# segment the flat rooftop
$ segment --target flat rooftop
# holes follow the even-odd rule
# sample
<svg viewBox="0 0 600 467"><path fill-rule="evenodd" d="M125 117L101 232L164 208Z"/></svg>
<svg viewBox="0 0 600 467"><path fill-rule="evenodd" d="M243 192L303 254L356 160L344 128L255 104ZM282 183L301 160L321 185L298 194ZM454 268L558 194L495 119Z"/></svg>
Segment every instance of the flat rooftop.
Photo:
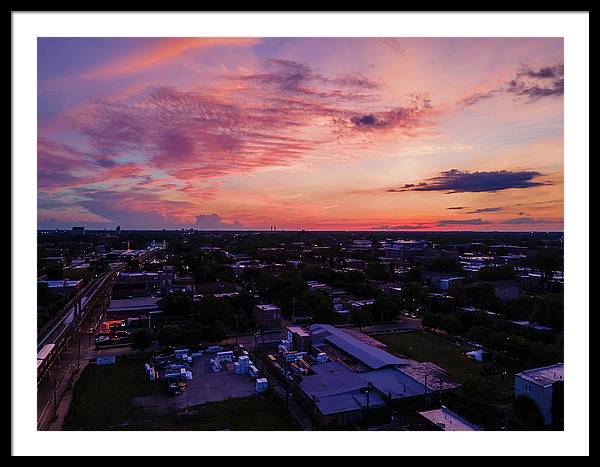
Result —
<svg viewBox="0 0 600 467"><path fill-rule="evenodd" d="M520 377L534 384L544 387L550 386L554 383L560 381L564 381L564 363L558 363L553 365L524 371L515 375L515 377Z"/></svg>
<svg viewBox="0 0 600 467"><path fill-rule="evenodd" d="M424 417L444 431L481 431L481 428L471 423L467 420L444 406L443 408L421 412L418 413Z"/></svg>
<svg viewBox="0 0 600 467"><path fill-rule="evenodd" d="M109 312L136 311L140 311L157 310L158 308L157 302L161 299L157 297L141 297L137 298L117 299L111 299L108 309Z"/></svg>
<svg viewBox="0 0 600 467"><path fill-rule="evenodd" d="M288 329L287 330L294 334L296 334L300 336L301 337L309 337L310 335L306 330L298 326L291 326L286 328Z"/></svg>

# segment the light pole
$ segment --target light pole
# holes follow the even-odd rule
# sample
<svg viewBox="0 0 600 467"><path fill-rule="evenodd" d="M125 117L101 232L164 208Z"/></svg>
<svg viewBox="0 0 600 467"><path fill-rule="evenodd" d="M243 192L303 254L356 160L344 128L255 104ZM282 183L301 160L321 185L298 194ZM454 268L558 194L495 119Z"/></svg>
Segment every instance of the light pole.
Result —
<svg viewBox="0 0 600 467"><path fill-rule="evenodd" d="M284 376L285 382L286 402L286 411L289 412L289 396L288 381L287 358L288 357L284 358Z"/></svg>
<svg viewBox="0 0 600 467"><path fill-rule="evenodd" d="M77 371L79 371L80 367L80 328L78 328L76 329L77 347Z"/></svg>
<svg viewBox="0 0 600 467"><path fill-rule="evenodd" d="M368 431L369 426L368 419L369 419L370 401L370 391L372 387L372 383L368 382L366 390L366 405L365 424Z"/></svg>
<svg viewBox="0 0 600 467"><path fill-rule="evenodd" d="M53 420L57 418L57 393L56 376L53 376L53 390L54 410L54 415Z"/></svg>
<svg viewBox="0 0 600 467"><path fill-rule="evenodd" d="M427 391L428 393L427 382L428 374L425 374L425 382L424 386L425 398L425 410L427 410Z"/></svg>

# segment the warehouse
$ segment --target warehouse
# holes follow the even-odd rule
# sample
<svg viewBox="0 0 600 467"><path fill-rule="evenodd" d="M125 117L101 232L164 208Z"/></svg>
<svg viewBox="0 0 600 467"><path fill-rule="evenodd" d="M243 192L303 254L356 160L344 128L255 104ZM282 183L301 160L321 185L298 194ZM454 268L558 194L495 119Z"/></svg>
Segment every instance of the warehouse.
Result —
<svg viewBox="0 0 600 467"><path fill-rule="evenodd" d="M458 386L443 369L429 362L423 363L393 355L380 348L374 347L339 329L329 325L317 324L310 327L313 354L325 353L331 361L312 366L311 373L303 378L299 385L300 402L315 415L320 426L330 428L347 426L351 424L364 422L367 416L370 423L385 422L390 410L390 405L396 401L413 400L430 395L438 391L453 389Z"/></svg>
<svg viewBox="0 0 600 467"><path fill-rule="evenodd" d="M342 427L362 422L365 411L377 411L379 416L386 415L387 405L384 399L374 391L367 393L368 383L356 373L338 360L313 366L314 375L304 377L299 386L305 407L310 405L309 410L316 415L317 424L322 427ZM370 419L375 420L374 415Z"/></svg>

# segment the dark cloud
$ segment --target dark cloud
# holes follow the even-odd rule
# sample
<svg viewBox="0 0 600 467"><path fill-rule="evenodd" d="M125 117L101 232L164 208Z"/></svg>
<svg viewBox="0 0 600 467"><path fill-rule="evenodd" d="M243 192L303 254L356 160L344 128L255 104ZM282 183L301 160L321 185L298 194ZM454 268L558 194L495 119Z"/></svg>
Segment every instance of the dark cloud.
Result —
<svg viewBox="0 0 600 467"><path fill-rule="evenodd" d="M492 207L488 208L481 208L466 212L469 214L488 213L493 213L502 211L505 209L502 207Z"/></svg>
<svg viewBox="0 0 600 467"><path fill-rule="evenodd" d="M264 86L272 86L280 92L290 95L316 97L360 97L347 91L342 91L334 88L346 88L364 90L373 90L381 88L381 84L370 79L359 73L337 76L328 76L318 73L309 65L291 60L277 59L268 59L262 64L266 71L243 76L236 79L258 83Z"/></svg>
<svg viewBox="0 0 600 467"><path fill-rule="evenodd" d="M561 64L549 67L543 67L537 70L532 70L528 68L524 68L524 70L520 72L520 76L527 76L532 78L545 79L558 79L563 78L564 74L564 66Z"/></svg>
<svg viewBox="0 0 600 467"><path fill-rule="evenodd" d="M441 220L436 224L441 227L445 226L460 225L485 225L490 224L490 222L477 217L476 219L449 220Z"/></svg>
<svg viewBox="0 0 600 467"><path fill-rule="evenodd" d="M408 224L392 226L388 225L378 226L371 227L370 230L392 230L396 231L411 230L418 230L423 229L428 227L427 225L419 223L420 224Z"/></svg>
<svg viewBox="0 0 600 467"><path fill-rule="evenodd" d="M156 193L146 188L132 187L125 191L118 191L96 190L81 187L72 190L81 199L76 203L88 211L123 227L132 229L141 228L157 229L162 228L179 228L189 226L190 219L187 214L194 206L188 201L176 201L164 199Z"/></svg>
<svg viewBox="0 0 600 467"><path fill-rule="evenodd" d="M351 117L350 120L351 124L357 129L365 131L393 129L403 129L408 130L416 128L423 125L424 119L431 114L433 108L430 97L426 94L417 94L410 97L410 103L403 107L398 107L391 110L374 113L359 114Z"/></svg>
<svg viewBox="0 0 600 467"><path fill-rule="evenodd" d="M538 69L532 69L527 66L523 66L517 73L514 78L498 88L487 91L475 93L462 99L459 103L466 106L470 106L491 98L498 94L502 93L515 95L518 97L526 98L528 102L533 102L545 97L559 96L563 96L564 92L564 64L556 64L558 65L542 67Z"/></svg>
<svg viewBox="0 0 600 467"><path fill-rule="evenodd" d="M461 206L457 206L455 207L449 207L446 209L451 210L461 210L466 208Z"/></svg>
<svg viewBox="0 0 600 467"><path fill-rule="evenodd" d="M406 184L400 188L392 188L386 191L391 192L418 191L444 191L448 193L481 192L495 192L503 190L519 188L531 188L549 183L534 180L542 175L535 171L511 171L507 170L483 172L471 172L454 169L451 170L442 172L437 176L416 184Z"/></svg>
<svg viewBox="0 0 600 467"><path fill-rule="evenodd" d="M215 214L201 214L196 217L196 221L195 228L202 230L241 230L246 228L242 224L237 221L231 223L227 223L222 221L219 215Z"/></svg>
<svg viewBox="0 0 600 467"><path fill-rule="evenodd" d="M531 102L544 97L553 96L562 96L564 93L564 65L558 64L553 66L542 67L538 69L532 69L526 66L521 69L513 80L509 81L506 88L506 92L514 94L521 97L527 97Z"/></svg>
<svg viewBox="0 0 600 467"><path fill-rule="evenodd" d="M528 217L520 217L506 220L501 223L511 225L520 225L541 224L549 224L562 223L562 220L544 219L539 219Z"/></svg>

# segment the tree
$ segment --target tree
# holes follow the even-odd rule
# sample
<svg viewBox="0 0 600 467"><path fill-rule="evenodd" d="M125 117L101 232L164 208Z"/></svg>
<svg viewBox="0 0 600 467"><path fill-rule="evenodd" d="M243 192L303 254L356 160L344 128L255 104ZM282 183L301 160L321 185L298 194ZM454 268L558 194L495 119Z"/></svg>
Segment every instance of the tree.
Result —
<svg viewBox="0 0 600 467"><path fill-rule="evenodd" d="M542 272L542 281L546 286L552 278L555 272L561 269L563 262L562 256L557 249L549 248L544 248L536 255L533 261L534 267Z"/></svg>
<svg viewBox="0 0 600 467"><path fill-rule="evenodd" d="M439 329L440 325L441 319L443 315L438 313L426 313L423 317L421 323L423 327L435 329Z"/></svg>
<svg viewBox="0 0 600 467"><path fill-rule="evenodd" d="M517 397L513 403L513 409L517 415L523 419L526 423L535 427L542 427L544 424L544 419L536 403L532 399L527 396L522 395Z"/></svg>
<svg viewBox="0 0 600 467"><path fill-rule="evenodd" d="M446 331L451 334L460 334L465 331L461 321L456 317L452 315L442 315L441 319L439 324L440 328Z"/></svg>
<svg viewBox="0 0 600 467"><path fill-rule="evenodd" d="M192 310L192 298L190 294L183 292L175 292L159 300L157 304L161 310L162 310L168 315L176 315L187 316Z"/></svg>
<svg viewBox="0 0 600 467"><path fill-rule="evenodd" d="M351 311L351 316L352 322L362 330L362 327L370 323L372 318L371 313L367 310L361 307L362 308L356 308Z"/></svg>
<svg viewBox="0 0 600 467"><path fill-rule="evenodd" d="M193 308L197 313L195 318L197 322L207 325L211 325L218 321L225 323L234 323L234 311L228 300L216 298L212 296L206 296L200 300L200 302Z"/></svg>
<svg viewBox="0 0 600 467"><path fill-rule="evenodd" d="M366 272L368 278L373 280L386 281L391 280L392 276L389 268L383 264L377 261L368 263L367 267Z"/></svg>
<svg viewBox="0 0 600 467"><path fill-rule="evenodd" d="M63 278L63 267L58 265L51 265L53 264L46 266L46 275L48 278L48 280L58 280Z"/></svg>
<svg viewBox="0 0 600 467"><path fill-rule="evenodd" d="M510 280L516 278L516 273L514 267L510 265L505 265L503 266L492 266L484 267L478 271L476 275L476 279L480 281L489 281Z"/></svg>
<svg viewBox="0 0 600 467"><path fill-rule="evenodd" d="M387 295L379 295L375 300L372 311L374 318L382 322L385 321L390 321L394 319L399 313L401 309L401 304L399 300L391 296Z"/></svg>
<svg viewBox="0 0 600 467"><path fill-rule="evenodd" d="M401 294L403 298L407 308L409 312L411 312L415 303L416 302L421 300L423 295L423 287L421 283L413 281L407 283L402 287Z"/></svg>
<svg viewBox="0 0 600 467"><path fill-rule="evenodd" d="M531 343L525 338L519 335L510 335L505 342L505 348L508 352L516 357L521 358L526 358L529 356L530 352Z"/></svg>
<svg viewBox="0 0 600 467"><path fill-rule="evenodd" d="M140 328L135 330L132 334L132 339L130 345L131 349L140 350L141 353L152 344L152 335L149 329L144 328Z"/></svg>
<svg viewBox="0 0 600 467"><path fill-rule="evenodd" d="M181 338L181 334L178 326L172 325L168 325L161 328L158 332L157 336L160 346L163 347L172 346L180 343Z"/></svg>
<svg viewBox="0 0 600 467"><path fill-rule="evenodd" d="M493 349L500 350L504 350L508 336L505 332L501 331L496 332L492 332L488 337L486 341L486 345Z"/></svg>
<svg viewBox="0 0 600 467"><path fill-rule="evenodd" d="M217 321L213 324L205 327L204 331L203 340L213 343L219 342L227 338L228 335L227 328L222 322Z"/></svg>
<svg viewBox="0 0 600 467"><path fill-rule="evenodd" d="M479 282L468 284L457 288L457 295L461 303L463 303L474 306L480 309L495 309L499 306L499 301L495 294L494 288L491 284Z"/></svg>
<svg viewBox="0 0 600 467"><path fill-rule="evenodd" d="M422 279L423 270L421 266L417 265L409 270L409 271L405 273L404 278L405 282L420 282Z"/></svg>
<svg viewBox="0 0 600 467"><path fill-rule="evenodd" d="M426 265L426 269L430 271L442 272L453 273L461 273L462 269L460 264L457 259L441 256L428 261Z"/></svg>
<svg viewBox="0 0 600 467"><path fill-rule="evenodd" d="M556 330L562 330L564 327L564 296L561 292L556 294L549 294L542 297L538 297L535 302L534 309L530 319L537 323L551 327Z"/></svg>
<svg viewBox="0 0 600 467"><path fill-rule="evenodd" d="M485 341L490 334L490 329L483 325L475 325L469 329L468 334L469 338L476 342L481 343L485 342Z"/></svg>

